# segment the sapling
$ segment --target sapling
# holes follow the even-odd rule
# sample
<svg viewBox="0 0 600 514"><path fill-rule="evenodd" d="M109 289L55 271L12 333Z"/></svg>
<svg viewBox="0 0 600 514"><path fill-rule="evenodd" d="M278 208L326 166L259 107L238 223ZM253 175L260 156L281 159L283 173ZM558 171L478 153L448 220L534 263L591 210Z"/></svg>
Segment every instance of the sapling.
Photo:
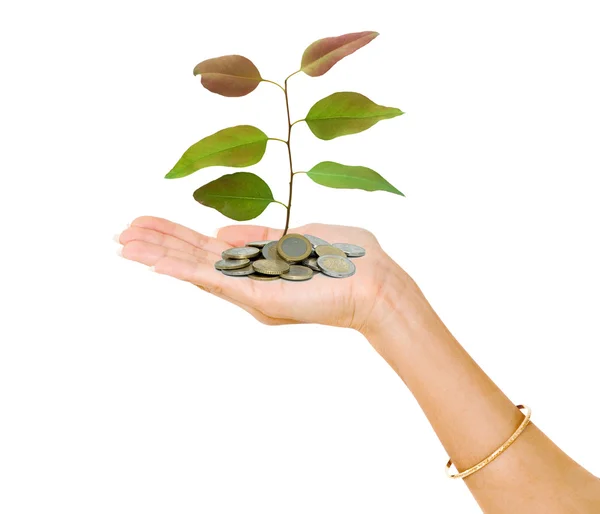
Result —
<svg viewBox="0 0 600 514"><path fill-rule="evenodd" d="M379 35L376 31L366 31L321 39L308 46L302 56L300 68L286 78L283 85L263 78L254 63L242 55L227 55L202 61L192 70L195 76L200 75L202 85L211 92L228 97L239 97L247 95L256 89L261 82L275 85L284 93L288 126L287 139L271 137L255 126L240 125L223 129L199 141L188 148L165 177L170 179L185 177L201 169L212 166L243 168L257 164L265 154L268 140L282 142L287 146L289 165L289 195L286 203L276 200L266 182L255 174L244 171L225 175L197 189L192 196L201 204L215 209L231 219L242 221L253 219L260 215L270 203L278 203L286 208L284 236L289 228L292 203L294 177L302 172L316 183L330 188L357 189L368 191L385 191L404 196L401 192L375 171L366 167L346 165L330 161L320 162L308 171L293 171L291 139L293 126L303 121L318 139L329 140L342 136L359 133L371 127L381 120L393 118L404 113L400 109L379 105L358 92L336 92L316 102L303 119L291 122L288 83L291 77L302 72L312 77L322 76L340 60L366 45Z"/></svg>

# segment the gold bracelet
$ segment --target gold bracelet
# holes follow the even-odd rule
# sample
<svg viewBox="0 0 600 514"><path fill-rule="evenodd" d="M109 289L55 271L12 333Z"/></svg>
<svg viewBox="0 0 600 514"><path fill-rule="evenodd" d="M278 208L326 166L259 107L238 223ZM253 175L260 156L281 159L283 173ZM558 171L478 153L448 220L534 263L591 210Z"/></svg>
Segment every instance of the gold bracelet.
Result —
<svg viewBox="0 0 600 514"><path fill-rule="evenodd" d="M449 478L455 479L464 478L478 471L494 460L513 444L513 443L529 424L531 416L531 409L524 405L517 405L517 408L522 411L525 410L525 417L522 423L514 433L507 441L488 457L473 467L457 474L451 474L450 469L453 464L451 458L446 465L446 473Z"/></svg>

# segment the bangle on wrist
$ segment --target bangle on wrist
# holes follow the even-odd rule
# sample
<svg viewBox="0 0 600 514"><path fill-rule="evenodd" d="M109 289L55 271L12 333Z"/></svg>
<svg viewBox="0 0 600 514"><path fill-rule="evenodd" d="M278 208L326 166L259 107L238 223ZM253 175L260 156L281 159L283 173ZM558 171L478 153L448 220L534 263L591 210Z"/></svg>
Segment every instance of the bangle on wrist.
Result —
<svg viewBox="0 0 600 514"><path fill-rule="evenodd" d="M531 409L524 405L516 405L519 410L524 411L525 417L521 424L509 439L490 455L485 459L474 466L464 471L453 474L451 473L450 469L453 464L451 458L446 465L446 473L448 477L454 479L465 478L478 471L483 468L494 460L510 447L526 428L530 421L531 415Z"/></svg>

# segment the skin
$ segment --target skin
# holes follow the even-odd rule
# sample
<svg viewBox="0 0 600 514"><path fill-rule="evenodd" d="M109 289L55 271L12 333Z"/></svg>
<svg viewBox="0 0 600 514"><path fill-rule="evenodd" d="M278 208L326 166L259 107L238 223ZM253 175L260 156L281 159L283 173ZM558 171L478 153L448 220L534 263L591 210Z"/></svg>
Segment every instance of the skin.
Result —
<svg viewBox="0 0 600 514"><path fill-rule="evenodd" d="M367 254L361 258L360 271L350 278L335 281L315 279L291 284L286 281L262 282L232 279L216 271L213 266L225 249L258 240L274 240L281 237L281 231L259 226L228 226L220 229L215 239L164 219L144 216L134 220L119 237L123 257L153 267L154 271L185 281L241 307L262 323L269 325L316 323L355 329L360 332L397 373L415 397L458 470L468 469L487 457L508 439L523 421L523 415L466 352L437 315L413 279L383 251L373 234L360 228L315 224L294 228L290 233L308 233L330 241L346 241L365 247ZM464 480L483 512L491 514L540 513L549 514L600 513L600 480L575 462L551 441L534 423L530 423L518 439L500 457Z"/></svg>

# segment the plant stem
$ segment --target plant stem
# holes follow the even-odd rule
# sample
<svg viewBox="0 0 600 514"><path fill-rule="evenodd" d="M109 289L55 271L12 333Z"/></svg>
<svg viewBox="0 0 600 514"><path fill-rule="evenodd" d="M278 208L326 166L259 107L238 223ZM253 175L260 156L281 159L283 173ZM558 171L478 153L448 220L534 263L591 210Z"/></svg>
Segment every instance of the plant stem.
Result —
<svg viewBox="0 0 600 514"><path fill-rule="evenodd" d="M275 201L287 208L285 227L282 235L286 235L289 227L291 208L293 185L293 179L294 175L290 142L291 136L291 130L294 124L304 121L304 119L298 120L292 123L290 115L288 91L288 80L294 75L301 72L298 70L287 77L284 82L284 88L276 82L264 79L262 80L275 85L283 90L285 96L288 125L288 136L286 141L278 138L270 138L268 139L283 142L287 145L289 161L290 172L289 193L288 204L286 205L281 202Z"/></svg>
<svg viewBox="0 0 600 514"><path fill-rule="evenodd" d="M293 125L291 121L289 105L288 86L288 79L300 71L297 71L286 78L284 84L284 91L286 103L286 107L288 123L288 132L287 145L290 171L289 194L285 226L283 233L283 235L286 235L289 227L290 216L292 203L293 181L294 176L290 141L291 139L291 131Z"/></svg>

